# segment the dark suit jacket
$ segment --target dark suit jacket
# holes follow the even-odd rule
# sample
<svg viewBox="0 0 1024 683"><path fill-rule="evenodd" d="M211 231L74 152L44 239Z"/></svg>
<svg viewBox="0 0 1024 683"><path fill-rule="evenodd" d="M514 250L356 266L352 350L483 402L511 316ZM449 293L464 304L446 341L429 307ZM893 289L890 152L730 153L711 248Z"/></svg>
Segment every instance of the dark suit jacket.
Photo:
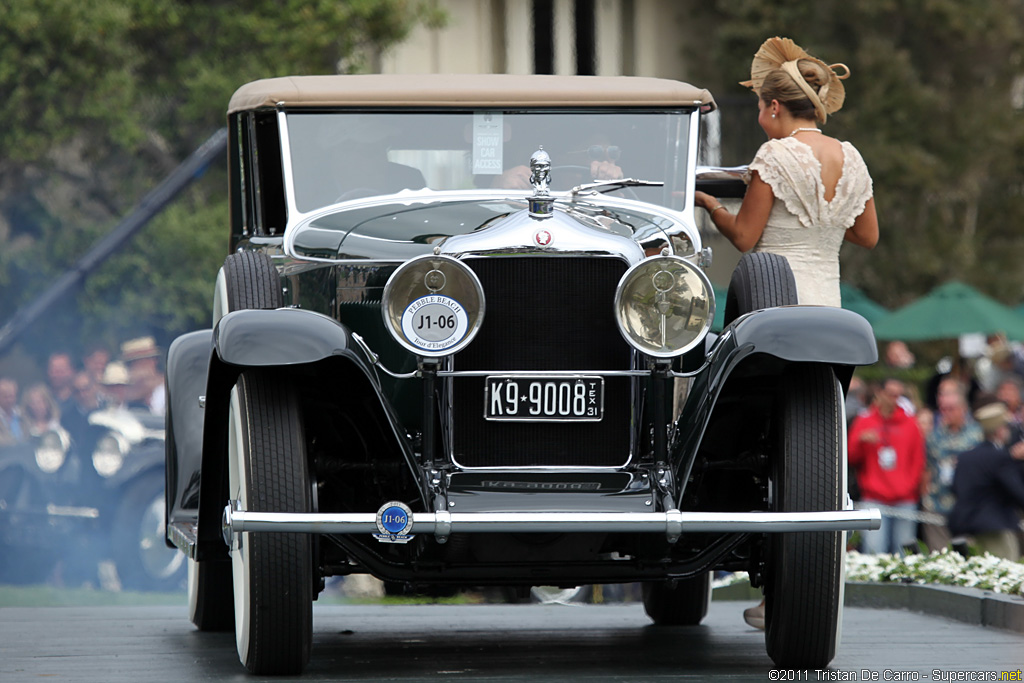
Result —
<svg viewBox="0 0 1024 683"><path fill-rule="evenodd" d="M948 527L953 534L971 534L1018 528L1018 509L1024 509L1024 472L1017 461L1012 458L1006 449L986 441L959 456L953 483L953 490L957 498L956 503L949 516Z"/></svg>

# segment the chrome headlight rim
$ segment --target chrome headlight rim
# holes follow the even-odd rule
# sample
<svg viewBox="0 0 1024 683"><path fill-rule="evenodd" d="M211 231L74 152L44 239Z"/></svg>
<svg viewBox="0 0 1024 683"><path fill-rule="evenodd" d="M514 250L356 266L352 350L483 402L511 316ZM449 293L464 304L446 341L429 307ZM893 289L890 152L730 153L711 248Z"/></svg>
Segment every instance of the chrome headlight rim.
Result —
<svg viewBox="0 0 1024 683"><path fill-rule="evenodd" d="M66 436L57 431L50 430L40 435L34 450L34 458L37 466L44 474L54 474L62 468L66 461L70 444Z"/></svg>
<svg viewBox="0 0 1024 683"><path fill-rule="evenodd" d="M713 326L716 306L713 287L709 279L702 269L692 263L688 259L675 255L660 255L647 258L635 264L624 273L617 286L614 299L614 316L619 332L631 347L644 354L655 358L668 359L684 355L698 346L707 336ZM637 277L642 277L641 272L663 264L662 270L669 268L683 269L689 275L695 276L708 303L705 321L690 340L675 348L664 348L658 349L635 338L629 325L625 322L621 313L623 298Z"/></svg>
<svg viewBox="0 0 1024 683"><path fill-rule="evenodd" d="M464 349L473 341L482 324L486 307L483 288L475 272L461 261L452 257L438 254L429 254L414 258L399 266L389 278L384 288L381 309L386 329L402 347L420 357L439 358L452 355ZM431 319L431 313L436 313L443 326L430 335L419 336L415 326Z"/></svg>
<svg viewBox="0 0 1024 683"><path fill-rule="evenodd" d="M94 470L103 478L109 478L115 475L122 469L129 446L127 440L121 435L115 432L107 432L97 440L96 445L91 456L91 462ZM108 447L113 444L113 448Z"/></svg>

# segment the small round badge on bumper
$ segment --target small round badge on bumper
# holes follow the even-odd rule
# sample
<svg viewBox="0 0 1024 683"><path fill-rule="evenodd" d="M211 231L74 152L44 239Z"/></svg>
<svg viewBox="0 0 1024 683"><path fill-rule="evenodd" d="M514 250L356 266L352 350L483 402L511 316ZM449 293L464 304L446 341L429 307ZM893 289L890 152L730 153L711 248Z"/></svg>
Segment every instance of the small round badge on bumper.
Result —
<svg viewBox="0 0 1024 683"><path fill-rule="evenodd" d="M412 529L413 519L411 508L399 501L390 501L381 506L376 515L376 525L380 533L372 534L381 543L406 543L414 537L406 532Z"/></svg>

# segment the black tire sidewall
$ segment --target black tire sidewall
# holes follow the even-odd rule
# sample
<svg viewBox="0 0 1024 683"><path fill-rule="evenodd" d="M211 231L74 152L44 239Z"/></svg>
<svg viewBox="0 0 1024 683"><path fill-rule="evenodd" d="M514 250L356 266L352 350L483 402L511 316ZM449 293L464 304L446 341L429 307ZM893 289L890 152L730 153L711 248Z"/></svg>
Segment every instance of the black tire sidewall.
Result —
<svg viewBox="0 0 1024 683"><path fill-rule="evenodd" d="M844 553L842 532L798 532L770 535L768 541L768 565L766 569L766 645L769 655L777 665L786 668L825 668L834 656L837 644L836 621L840 618ZM817 365L798 366L788 368L783 379L772 467L774 510L779 512L841 510L843 501L841 405L837 381L829 367Z"/></svg>
<svg viewBox="0 0 1024 683"><path fill-rule="evenodd" d="M248 573L251 598L248 661L243 662L252 673L266 675L301 673L309 659L312 639L312 545L310 535L302 533L248 533L243 541L250 544ZM241 375L238 386L243 425L249 430L242 440L254 446L241 448L245 462L245 483L249 510L305 513L311 511L312 495L297 394L287 376L281 371L269 369L249 369Z"/></svg>

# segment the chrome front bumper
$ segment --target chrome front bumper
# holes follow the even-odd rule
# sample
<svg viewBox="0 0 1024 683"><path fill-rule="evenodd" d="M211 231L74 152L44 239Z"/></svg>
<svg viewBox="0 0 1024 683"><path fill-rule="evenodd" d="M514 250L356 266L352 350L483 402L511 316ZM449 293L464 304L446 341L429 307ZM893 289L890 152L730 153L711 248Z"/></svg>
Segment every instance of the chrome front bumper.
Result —
<svg viewBox="0 0 1024 683"><path fill-rule="evenodd" d="M439 542L445 542L451 533L542 533L561 532L620 533L639 532L664 533L670 542L675 542L682 533L722 532L727 533L765 533L815 531L874 530L881 527L881 513L875 509L819 512L683 512L676 510L646 513L558 512L492 512L452 513L444 511L412 513L412 526L405 534L434 534ZM288 513L254 512L239 509L237 503L224 508L223 527L226 540L239 532L280 532L334 534L374 534L379 530L376 513Z"/></svg>

